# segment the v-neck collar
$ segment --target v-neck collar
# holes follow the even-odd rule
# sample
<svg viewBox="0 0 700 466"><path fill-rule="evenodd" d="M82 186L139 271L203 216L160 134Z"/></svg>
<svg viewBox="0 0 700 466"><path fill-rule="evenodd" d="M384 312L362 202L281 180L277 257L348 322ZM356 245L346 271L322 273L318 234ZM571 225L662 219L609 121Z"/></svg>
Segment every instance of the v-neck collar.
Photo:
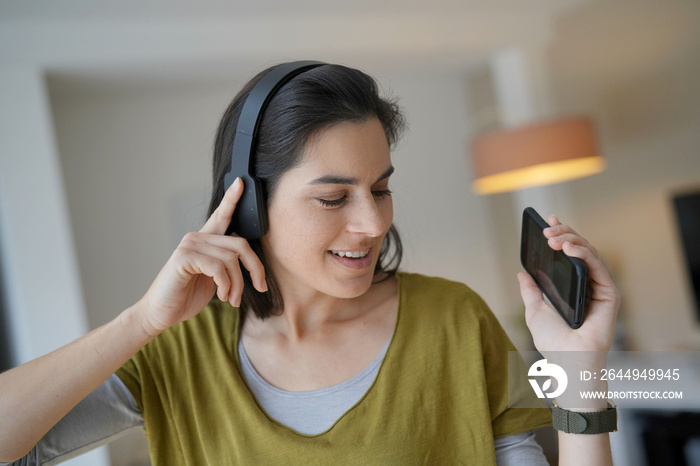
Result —
<svg viewBox="0 0 700 466"><path fill-rule="evenodd" d="M345 412L326 430L318 434L307 434L301 433L292 428L281 423L270 416L260 405L243 377L238 348L240 337L240 330L241 316L240 314L234 319L233 326L232 358L235 365L240 382L244 387L250 399L255 405L259 413L266 418L266 420L298 436L306 438L320 438L334 431L339 424L370 397L376 386L382 383L388 383L383 376L384 370L388 360L393 358L394 349L397 345L396 341L402 337L399 326L401 322L401 313L403 300L402 273L398 271L395 275L397 280L397 293L398 297L396 319L391 337L386 351L374 380L365 393L356 403Z"/></svg>

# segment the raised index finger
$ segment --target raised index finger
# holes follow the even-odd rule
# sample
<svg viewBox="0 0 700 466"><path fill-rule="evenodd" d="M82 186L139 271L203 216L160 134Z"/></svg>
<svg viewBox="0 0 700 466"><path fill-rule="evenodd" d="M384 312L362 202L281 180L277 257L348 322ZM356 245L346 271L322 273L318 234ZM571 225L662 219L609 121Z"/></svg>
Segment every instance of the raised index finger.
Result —
<svg viewBox="0 0 700 466"><path fill-rule="evenodd" d="M241 196L243 191L243 182L241 178L237 178L226 192L221 202L199 232L224 235L232 219L232 215Z"/></svg>

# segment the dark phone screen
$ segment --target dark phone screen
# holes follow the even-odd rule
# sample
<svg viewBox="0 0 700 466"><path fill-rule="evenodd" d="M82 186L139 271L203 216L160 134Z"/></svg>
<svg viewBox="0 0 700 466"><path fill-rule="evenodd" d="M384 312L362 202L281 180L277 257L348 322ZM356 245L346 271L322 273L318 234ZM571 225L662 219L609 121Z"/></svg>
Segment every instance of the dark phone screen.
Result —
<svg viewBox="0 0 700 466"><path fill-rule="evenodd" d="M546 224L540 226L532 216L526 213L523 217L523 232L521 258L526 271L532 276L550 301L570 325L580 324L582 316L576 316L576 307L582 308L578 292L580 278L572 261L561 251L556 251L550 248L542 231Z"/></svg>
<svg viewBox="0 0 700 466"><path fill-rule="evenodd" d="M700 191L678 195L673 198L679 233L687 267L689 280L695 296L696 311L698 320L700 320Z"/></svg>

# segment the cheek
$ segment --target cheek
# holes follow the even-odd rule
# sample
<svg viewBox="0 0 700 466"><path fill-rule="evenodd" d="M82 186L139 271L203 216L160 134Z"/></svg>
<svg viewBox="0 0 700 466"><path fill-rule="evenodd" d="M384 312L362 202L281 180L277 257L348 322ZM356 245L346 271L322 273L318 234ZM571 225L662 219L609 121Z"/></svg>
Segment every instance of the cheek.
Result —
<svg viewBox="0 0 700 466"><path fill-rule="evenodd" d="M309 249L317 249L325 252L327 248L331 247L334 240L342 232L344 224L344 220L342 215L329 215L329 212L312 210L304 216L299 216L296 220L297 231L300 233L300 237L306 244Z"/></svg>
<svg viewBox="0 0 700 466"><path fill-rule="evenodd" d="M309 251L320 250L325 252L342 227L342 216L336 215L330 215L326 212L306 206L279 206L269 211L269 234L265 245L281 259L285 257L308 256Z"/></svg>
<svg viewBox="0 0 700 466"><path fill-rule="evenodd" d="M385 219L387 219L390 225L393 221L393 212L394 214L393 207L393 200L394 199L390 198L387 201L386 214Z"/></svg>
<svg viewBox="0 0 700 466"><path fill-rule="evenodd" d="M387 233L393 221L393 203L392 198L388 198L379 204L379 210L384 222Z"/></svg>

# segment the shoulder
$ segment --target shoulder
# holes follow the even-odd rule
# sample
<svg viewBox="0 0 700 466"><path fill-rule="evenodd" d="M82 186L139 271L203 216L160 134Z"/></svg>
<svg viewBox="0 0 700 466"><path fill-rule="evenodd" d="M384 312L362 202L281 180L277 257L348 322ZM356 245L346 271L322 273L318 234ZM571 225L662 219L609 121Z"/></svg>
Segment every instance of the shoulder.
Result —
<svg viewBox="0 0 700 466"><path fill-rule="evenodd" d="M406 287L415 293L440 294L440 293L477 294L465 284L445 278L414 273L404 272L398 272L397 276L401 285Z"/></svg>
<svg viewBox="0 0 700 466"><path fill-rule="evenodd" d="M230 345L230 339L237 326L239 311L226 302L222 302L214 298L195 316L171 327L159 335L142 349L142 353L153 355L153 353L167 353L171 354L195 351L203 345L211 348L217 341L226 346Z"/></svg>
<svg viewBox="0 0 700 466"><path fill-rule="evenodd" d="M481 296L465 284L444 278L412 273L399 272L397 276L399 280L399 294L403 305L426 305L435 311L463 309L481 313L490 311Z"/></svg>
<svg viewBox="0 0 700 466"><path fill-rule="evenodd" d="M436 326L450 329L465 338L465 333L473 334L489 334L493 332L501 332L502 328L492 311L478 293L463 283L439 277L428 276L420 274L399 272L397 276L399 280L399 297L402 316L415 321L416 325L423 325Z"/></svg>

